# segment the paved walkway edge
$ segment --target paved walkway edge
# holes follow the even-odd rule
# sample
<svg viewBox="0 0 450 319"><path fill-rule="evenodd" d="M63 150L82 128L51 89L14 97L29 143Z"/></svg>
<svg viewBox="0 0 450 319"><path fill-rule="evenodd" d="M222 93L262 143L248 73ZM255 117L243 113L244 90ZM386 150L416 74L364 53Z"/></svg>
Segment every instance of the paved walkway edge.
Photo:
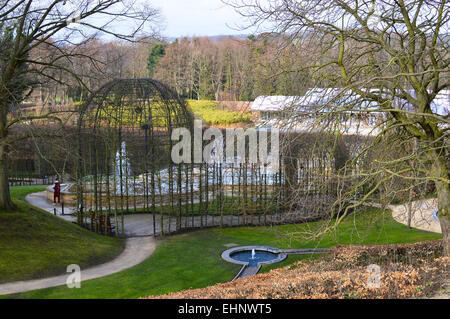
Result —
<svg viewBox="0 0 450 319"><path fill-rule="evenodd" d="M426 231L438 233L442 233L440 222L434 217L438 207L437 198L415 201L411 203L411 227ZM408 225L408 204L402 204L400 205L390 205L389 207L392 211L392 216L396 221L405 225Z"/></svg>

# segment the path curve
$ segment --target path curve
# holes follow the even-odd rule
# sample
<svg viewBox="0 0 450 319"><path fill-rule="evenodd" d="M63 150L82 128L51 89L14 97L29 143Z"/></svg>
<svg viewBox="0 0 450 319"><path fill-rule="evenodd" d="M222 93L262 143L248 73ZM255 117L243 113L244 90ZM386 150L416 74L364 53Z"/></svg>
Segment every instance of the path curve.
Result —
<svg viewBox="0 0 450 319"><path fill-rule="evenodd" d="M269 214L264 217L261 215L247 215L244 224L242 221L243 216L233 215L213 215L201 216L197 215L193 216L182 216L181 220L177 217L164 215L147 213L129 214L124 214L124 225L123 236L128 237L148 236L161 235L161 223L165 234L173 233L177 231L178 220L181 225L185 225L183 228L201 229L207 227L218 227L222 224L224 226L239 226L258 225L263 226L265 222L269 225L272 224L284 224L305 221L312 218L303 211L294 211L281 214ZM76 222L76 218L73 214L76 208L72 206L65 206L64 211L65 215L62 215L62 207L60 203L55 205L47 200L46 191L28 194L24 199L30 204L41 208L52 214L71 222ZM121 227L119 227L119 234L121 231ZM155 218L155 225L152 224ZM163 223L160 222L163 218Z"/></svg>
<svg viewBox="0 0 450 319"><path fill-rule="evenodd" d="M119 272L132 267L142 262L152 255L157 246L157 242L153 236L148 236L144 237L127 238L124 251L119 256L109 262L85 269L81 269L81 286L83 285L83 281L102 277ZM24 292L34 290L65 285L68 277L71 273L61 275L47 278L23 281L19 281L8 283L0 284L0 295L4 295ZM34 205L40 208L48 211L53 209L53 205L44 202L43 205ZM27 201L31 203L36 204L31 193L31 200L27 195ZM67 216L69 222L71 217Z"/></svg>
<svg viewBox="0 0 450 319"><path fill-rule="evenodd" d="M426 231L438 233L442 233L440 223L437 215L438 203L436 198L426 199L411 202L411 227ZM392 210L392 217L398 222L407 226L408 224L408 203L396 205L389 205L385 208ZM378 208L382 208L382 204L371 202L365 202L361 204L364 205ZM357 201L352 201L353 204L357 204Z"/></svg>
<svg viewBox="0 0 450 319"><path fill-rule="evenodd" d="M434 217L435 213L438 208L438 203L436 198L430 199L420 200L412 202L411 207L412 210L411 227L426 231L438 233L442 233L440 222ZM399 205L390 205L389 207L392 211L392 215L395 220L400 223L407 225L408 223L408 204L403 204Z"/></svg>
<svg viewBox="0 0 450 319"><path fill-rule="evenodd" d="M126 246L123 252L117 257L111 261L103 264L86 269L81 269L81 286L83 285L83 281L102 277L122 271L138 264L142 262L150 256L154 251L157 245L156 240L152 237L142 237L138 238L128 238L126 241ZM10 283L0 284L0 295L19 293L34 290L65 285L68 277L71 274L69 273L63 275L47 278L32 280L12 282Z"/></svg>

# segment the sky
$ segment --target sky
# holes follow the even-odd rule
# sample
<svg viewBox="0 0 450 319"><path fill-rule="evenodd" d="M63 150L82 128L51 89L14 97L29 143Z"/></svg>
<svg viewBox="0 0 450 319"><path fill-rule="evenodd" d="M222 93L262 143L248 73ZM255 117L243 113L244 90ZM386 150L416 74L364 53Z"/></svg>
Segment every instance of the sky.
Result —
<svg viewBox="0 0 450 319"><path fill-rule="evenodd" d="M252 32L248 30L238 30L237 25L242 24L242 17L237 13L231 7L224 4L219 0L151 0L149 4L154 7L159 8L162 16L165 21L165 28L162 34L167 37L196 36L230 35L241 34L248 34Z"/></svg>

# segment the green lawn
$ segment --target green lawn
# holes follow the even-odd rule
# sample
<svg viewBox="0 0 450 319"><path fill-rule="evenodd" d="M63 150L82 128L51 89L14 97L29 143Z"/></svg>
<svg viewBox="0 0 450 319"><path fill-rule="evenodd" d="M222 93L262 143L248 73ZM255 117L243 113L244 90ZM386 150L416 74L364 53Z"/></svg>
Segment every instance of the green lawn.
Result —
<svg viewBox="0 0 450 319"><path fill-rule="evenodd" d="M46 186L13 186L11 190L11 195L18 208L17 212L10 212L0 211L0 283L41 278L65 273L67 265L76 264L83 268L103 263L112 259L124 249L124 241L120 239L101 236L58 218L44 211L34 208L23 200L27 194L44 190Z"/></svg>
<svg viewBox="0 0 450 319"><path fill-rule="evenodd" d="M142 263L125 271L102 278L83 282L80 289L69 289L65 287L59 287L33 291L8 297L19 298L134 298L167 293L192 288L199 288L231 280L239 270L240 266L223 261L219 255L227 248L223 245L230 243L241 245L267 245L282 248L330 247L340 244L369 244L408 243L428 240L439 239L442 235L415 230L411 230L393 220L389 212L382 213L374 208L366 208L365 210L351 215L342 223L336 232L327 235L318 240L307 240L294 235L308 229L313 230L324 225L324 222L273 227L249 227L205 230L169 237L162 241L152 256ZM306 256L290 256L283 262L269 267L265 266L262 271L267 271L272 268L288 265L300 259L313 258Z"/></svg>

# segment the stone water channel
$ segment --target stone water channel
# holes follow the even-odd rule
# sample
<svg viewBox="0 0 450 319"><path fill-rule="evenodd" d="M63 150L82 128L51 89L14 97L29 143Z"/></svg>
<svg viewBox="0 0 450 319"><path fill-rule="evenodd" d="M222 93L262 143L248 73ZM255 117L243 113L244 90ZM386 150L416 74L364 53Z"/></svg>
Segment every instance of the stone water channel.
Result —
<svg viewBox="0 0 450 319"><path fill-rule="evenodd" d="M240 247L235 247L224 251L221 256L225 260L231 263L242 265L242 267L238 273L233 279L232 281L249 276L257 274L263 265L278 263L288 258L288 255L321 254L329 252L329 249L281 249L264 246L244 246Z"/></svg>

